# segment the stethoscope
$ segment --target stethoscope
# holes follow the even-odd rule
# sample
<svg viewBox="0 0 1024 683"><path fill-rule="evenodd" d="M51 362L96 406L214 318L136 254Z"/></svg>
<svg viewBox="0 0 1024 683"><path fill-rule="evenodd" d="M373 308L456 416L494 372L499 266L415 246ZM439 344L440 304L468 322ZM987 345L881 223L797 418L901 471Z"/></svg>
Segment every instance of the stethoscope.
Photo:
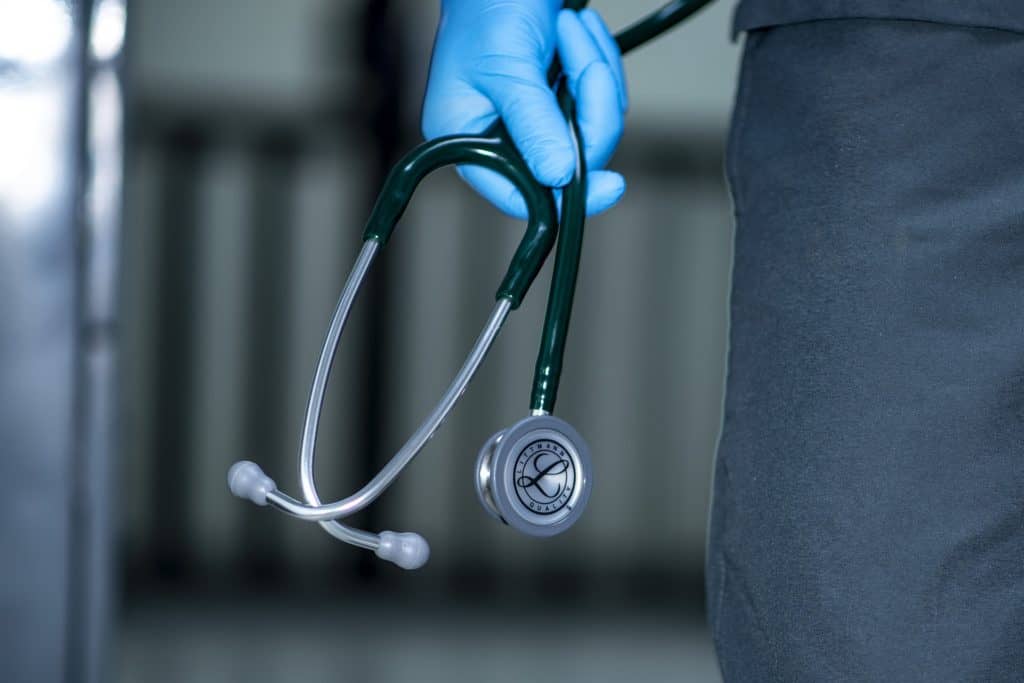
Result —
<svg viewBox="0 0 1024 683"><path fill-rule="evenodd" d="M300 519L318 522L329 534L342 541L374 551L377 556L408 570L424 566L430 555L428 542L417 533L384 531L378 534L354 528L336 521L358 513L377 499L421 450L448 417L482 363L511 311L518 308L557 240L555 262L532 389L529 415L488 439L476 458L476 492L485 510L495 518L533 537L548 537L564 532L578 520L589 500L594 477L588 444L570 424L552 414L558 389L581 252L585 215L586 175L583 146L575 116L574 104L556 61L549 74L570 129L576 153L576 173L563 191L561 217L557 211L552 191L535 180L499 122L481 136L448 136L425 142L403 157L386 178L363 235L363 244L341 294L321 350L305 412L300 451L300 480L304 501L288 496L252 461L237 461L227 473L230 492L264 507L268 505ZM480 165L504 175L520 190L529 210L526 231L497 290L496 303L460 370L432 411L389 462L359 491L339 501L322 503L314 479L315 448L320 416L336 351L353 303L375 258L388 241L420 182L433 171L451 165ZM615 36L623 54L672 28L711 0L677 0L662 7ZM566 2L570 9L581 10L588 0Z"/></svg>

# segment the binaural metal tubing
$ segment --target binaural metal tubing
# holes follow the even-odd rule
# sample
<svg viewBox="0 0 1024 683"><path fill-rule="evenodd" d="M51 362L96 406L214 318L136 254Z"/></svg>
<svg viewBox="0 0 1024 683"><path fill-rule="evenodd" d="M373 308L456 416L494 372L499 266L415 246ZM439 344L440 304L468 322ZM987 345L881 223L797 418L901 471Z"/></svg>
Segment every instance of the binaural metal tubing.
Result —
<svg viewBox="0 0 1024 683"><path fill-rule="evenodd" d="M379 497L427 443L448 416L476 373L497 336L512 306L512 300L502 297L498 301L462 367L434 409L402 447L371 481L354 494L344 499L327 504L305 503L275 490L268 492L266 498L268 504L292 516L306 520L323 522L343 518L359 512ZM302 472L306 472L308 459L309 489L304 479L303 486L308 501L311 496L319 501L312 478L312 450L315 439L315 426L311 433L314 437L309 443L309 454L303 449ZM343 532L361 538L360 547L376 548L376 535L342 526ZM319 403L311 400L309 404L315 413L319 410Z"/></svg>

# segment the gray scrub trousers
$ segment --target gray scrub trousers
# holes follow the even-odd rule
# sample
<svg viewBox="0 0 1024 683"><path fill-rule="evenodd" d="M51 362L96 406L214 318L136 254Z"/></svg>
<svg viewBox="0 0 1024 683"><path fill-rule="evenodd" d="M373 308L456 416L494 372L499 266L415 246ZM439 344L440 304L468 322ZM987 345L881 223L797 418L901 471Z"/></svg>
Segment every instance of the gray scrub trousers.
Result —
<svg viewBox="0 0 1024 683"><path fill-rule="evenodd" d="M716 463L707 567L710 622L725 681L1024 681L1024 32L1024 0L1013 0L1021 26L994 27L980 15L959 21L852 17L750 23L731 135L726 165L735 204L736 234L725 423ZM741 5L738 22L771 4L780 18L788 2ZM972 2L933 1L953 13Z"/></svg>

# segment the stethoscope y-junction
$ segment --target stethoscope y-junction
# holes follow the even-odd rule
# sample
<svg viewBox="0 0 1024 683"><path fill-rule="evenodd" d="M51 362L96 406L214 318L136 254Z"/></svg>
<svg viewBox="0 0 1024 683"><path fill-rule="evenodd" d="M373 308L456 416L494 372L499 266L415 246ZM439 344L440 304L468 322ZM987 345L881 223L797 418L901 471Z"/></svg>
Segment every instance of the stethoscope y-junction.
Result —
<svg viewBox="0 0 1024 683"><path fill-rule="evenodd" d="M378 498L421 450L446 419L479 368L510 312L518 308L557 240L557 249L539 353L533 380L529 416L492 436L481 449L476 464L476 491L486 511L503 522L531 536L553 536L571 527L585 509L594 480L588 445L568 423L553 415L575 290L585 221L586 169L572 98L556 61L549 74L570 129L576 155L576 173L563 191L561 216L557 211L552 191L535 180L499 122L481 136L446 136L423 143L401 159L386 178L363 235L363 244L337 304L320 354L305 413L300 449L300 480L304 501L285 495L255 463L240 460L228 472L229 489L237 496L308 521L316 521L335 538L373 551L380 557L409 570L421 567L429 557L429 545L419 534L384 531L378 534L353 528L337 521L358 513ZM334 357L354 300L375 258L388 241L420 182L433 171L451 165L478 165L502 174L519 189L529 209L526 231L497 290L496 303L462 367L435 407L389 462L361 490L339 501L322 503L314 479L315 449L319 420ZM692 15L711 0L679 0L669 3L615 36L623 54L655 37ZM565 3L570 9L583 9L585 0Z"/></svg>

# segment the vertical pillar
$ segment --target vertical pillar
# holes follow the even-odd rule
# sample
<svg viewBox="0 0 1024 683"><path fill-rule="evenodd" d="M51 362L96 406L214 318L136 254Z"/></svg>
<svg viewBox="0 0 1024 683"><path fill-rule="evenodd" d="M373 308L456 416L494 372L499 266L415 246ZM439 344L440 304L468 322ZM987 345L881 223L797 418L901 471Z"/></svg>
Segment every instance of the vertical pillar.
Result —
<svg viewBox="0 0 1024 683"><path fill-rule="evenodd" d="M0 583L0 613L10 625L0 642L5 681L96 681L103 680L111 599L111 523L109 488L114 416L116 236L120 217L121 141L121 101L118 65L124 33L124 0L39 0L31 3L0 3L0 25L5 28L0 47L0 150L0 314L0 480L7 484L0 508L0 546L6 549Z"/></svg>

